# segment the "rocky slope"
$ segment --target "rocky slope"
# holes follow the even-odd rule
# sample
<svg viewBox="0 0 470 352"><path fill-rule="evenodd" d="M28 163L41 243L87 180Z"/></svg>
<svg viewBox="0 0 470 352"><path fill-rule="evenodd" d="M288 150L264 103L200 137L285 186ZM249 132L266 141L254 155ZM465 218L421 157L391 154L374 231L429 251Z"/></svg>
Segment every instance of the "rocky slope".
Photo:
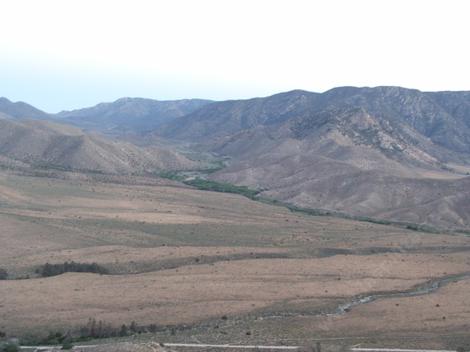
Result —
<svg viewBox="0 0 470 352"><path fill-rule="evenodd" d="M231 157L231 165L212 176L218 180L227 181L264 190L264 195L303 206L335 210L359 215L430 224L446 227L470 227L470 217L468 184L470 168L470 93L465 92L428 93L396 87L359 88L345 87L333 89L322 94L301 91L294 91L263 98L213 103L167 124L161 129L162 136L198 143L200 147Z"/></svg>

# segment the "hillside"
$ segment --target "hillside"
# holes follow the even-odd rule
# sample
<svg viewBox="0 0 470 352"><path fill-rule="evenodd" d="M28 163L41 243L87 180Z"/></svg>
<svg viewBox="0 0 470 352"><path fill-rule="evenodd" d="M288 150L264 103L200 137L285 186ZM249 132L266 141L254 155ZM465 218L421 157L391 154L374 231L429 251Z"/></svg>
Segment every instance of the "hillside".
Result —
<svg viewBox="0 0 470 352"><path fill-rule="evenodd" d="M305 137L308 131L314 128L337 125L343 117L362 110L380 122L382 130L393 129L400 134L409 130L429 139L436 145L449 149L454 152L470 153L470 120L468 116L470 109L470 92L446 92L428 93L397 87L358 88L352 87L339 87L321 94L298 90L274 95L269 97L244 100L218 102L208 105L189 114L166 124L161 133L168 137L194 141L226 138L238 132L261 126L267 127L272 126L278 128L295 121L296 126L287 126L299 137ZM368 132L368 126L362 126L363 132ZM300 129L308 129L300 135Z"/></svg>
<svg viewBox="0 0 470 352"><path fill-rule="evenodd" d="M287 92L264 98L213 103L163 126L160 133L165 137L198 143L201 148L231 157L230 165L212 176L216 179L264 190L264 195L307 207L322 208L355 214L437 225L447 227L470 227L470 214L463 201L468 198L467 175L470 170L470 123L469 92L424 93L420 91L394 87L361 88L343 87L333 89L322 94L299 91Z"/></svg>
<svg viewBox="0 0 470 352"><path fill-rule="evenodd" d="M98 135L88 134L77 128L45 121L32 120L24 121L18 121L11 119L0 119L0 164L8 168L23 167L34 167L97 172L116 174L115 173L123 174L153 172L160 170L193 168L197 165L180 154L162 148L142 149L131 144L113 141Z"/></svg>
<svg viewBox="0 0 470 352"><path fill-rule="evenodd" d="M92 107L69 111L64 111L54 116L63 121L88 130L94 130L111 134L138 133L153 130L163 123L170 121L175 118L188 114L201 107L210 103L208 100L194 99L189 99L169 101L159 101L150 99L136 98L122 98L110 103L102 103Z"/></svg>

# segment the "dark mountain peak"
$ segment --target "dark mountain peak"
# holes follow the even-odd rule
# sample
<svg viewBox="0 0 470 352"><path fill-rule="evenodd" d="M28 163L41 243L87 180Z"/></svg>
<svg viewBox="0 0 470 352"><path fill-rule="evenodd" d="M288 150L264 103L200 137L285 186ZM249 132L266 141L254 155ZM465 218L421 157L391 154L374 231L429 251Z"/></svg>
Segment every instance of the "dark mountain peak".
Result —
<svg viewBox="0 0 470 352"><path fill-rule="evenodd" d="M268 97L268 98L285 97L293 97L306 96L310 96L319 95L320 93L313 92L299 89L294 89L296 90L292 90L275 94Z"/></svg>
<svg viewBox="0 0 470 352"><path fill-rule="evenodd" d="M347 96L358 93L362 90L367 89L367 87L362 87L348 86L341 86L339 87L335 87L328 90L322 93L322 95L341 96Z"/></svg>
<svg viewBox="0 0 470 352"><path fill-rule="evenodd" d="M147 104L151 105L166 104L205 104L213 102L213 101L205 99L201 99L193 98L185 99L163 100L159 100L150 98L134 97L122 97L112 102L103 104Z"/></svg>
<svg viewBox="0 0 470 352"><path fill-rule="evenodd" d="M273 104L279 106L282 104L312 104L322 95L319 93L311 92L303 90L294 90L280 93L264 98L265 103Z"/></svg>
<svg viewBox="0 0 470 352"><path fill-rule="evenodd" d="M369 97L391 97L403 95L420 95L424 93L416 89L412 89L396 86L387 86L365 87L344 86L342 87L336 87L329 90L323 93L323 95L330 98L343 99L353 96L359 95Z"/></svg>
<svg viewBox="0 0 470 352"><path fill-rule="evenodd" d="M154 99L149 98L133 97L122 97L112 102L107 103L107 105L118 105L135 104L139 104L148 105L157 104L165 102L169 102L167 101L162 101Z"/></svg>
<svg viewBox="0 0 470 352"><path fill-rule="evenodd" d="M152 101L152 99L148 99L135 97L121 97L114 101L114 103L121 103L136 102L147 101Z"/></svg>
<svg viewBox="0 0 470 352"><path fill-rule="evenodd" d="M13 102L8 99L4 97L0 97L0 112L11 117L19 119L45 119L49 118L49 114L46 113L24 102L18 101L20 102Z"/></svg>

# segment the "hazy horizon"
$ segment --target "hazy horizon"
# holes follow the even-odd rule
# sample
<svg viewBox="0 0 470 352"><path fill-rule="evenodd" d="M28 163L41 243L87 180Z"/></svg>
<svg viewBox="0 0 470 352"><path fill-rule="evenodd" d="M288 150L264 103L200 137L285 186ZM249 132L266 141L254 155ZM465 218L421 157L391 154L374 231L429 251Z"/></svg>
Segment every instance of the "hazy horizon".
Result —
<svg viewBox="0 0 470 352"><path fill-rule="evenodd" d="M339 88L345 88L349 87L358 88L368 88L391 87L397 87L412 90L418 90L424 92L440 92L444 91L461 92L470 92L470 90L434 90L425 91L417 89L418 88L399 86L386 86L382 85L378 86L346 86L342 85L340 86L332 87L323 91L316 91L294 88L282 91L279 91L264 95L259 95L243 97L229 97L222 99L215 99L204 97L186 97L163 99L158 97L144 96L119 96L110 100L101 100L91 104L83 106L78 106L73 108L54 111L49 111L41 108L24 99L12 99L7 96L0 96L0 98L5 98L14 103L23 102L31 105L47 113L51 113L52 114L66 111L79 110L85 108L92 107L102 103L112 103L120 99L130 98L158 100L159 101L168 101L189 100L193 99L198 100L211 100L215 102L219 101L240 100L259 98L263 98L278 94L294 91L306 91L306 92L322 94L332 89Z"/></svg>
<svg viewBox="0 0 470 352"><path fill-rule="evenodd" d="M20 0L3 3L3 12L7 14L0 24L0 30L8 35L0 37L0 95L15 101L24 101L50 113L87 106L128 96L167 100L194 98L218 100L250 98L296 89L320 92L339 86L401 86L425 91L470 90L470 73L467 67L470 57L470 51L465 44L470 25L466 19L470 4L463 1L421 1L408 1L379 2L371 0L314 2L310 1L225 1L134 1L70 1L49 0L43 1Z"/></svg>

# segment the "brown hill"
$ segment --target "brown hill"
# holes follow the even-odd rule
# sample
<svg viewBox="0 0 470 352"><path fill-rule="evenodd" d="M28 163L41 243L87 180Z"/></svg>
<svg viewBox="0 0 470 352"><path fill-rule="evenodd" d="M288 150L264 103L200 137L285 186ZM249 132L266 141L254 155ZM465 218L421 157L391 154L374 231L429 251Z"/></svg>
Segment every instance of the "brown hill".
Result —
<svg viewBox="0 0 470 352"><path fill-rule="evenodd" d="M77 128L50 122L34 120L28 121L19 121L11 119L0 119L0 161L4 167L36 167L109 173L135 174L149 172L154 172L160 170L193 168L197 165L178 153L163 148L143 149L127 143L118 142L93 134L87 134Z"/></svg>

